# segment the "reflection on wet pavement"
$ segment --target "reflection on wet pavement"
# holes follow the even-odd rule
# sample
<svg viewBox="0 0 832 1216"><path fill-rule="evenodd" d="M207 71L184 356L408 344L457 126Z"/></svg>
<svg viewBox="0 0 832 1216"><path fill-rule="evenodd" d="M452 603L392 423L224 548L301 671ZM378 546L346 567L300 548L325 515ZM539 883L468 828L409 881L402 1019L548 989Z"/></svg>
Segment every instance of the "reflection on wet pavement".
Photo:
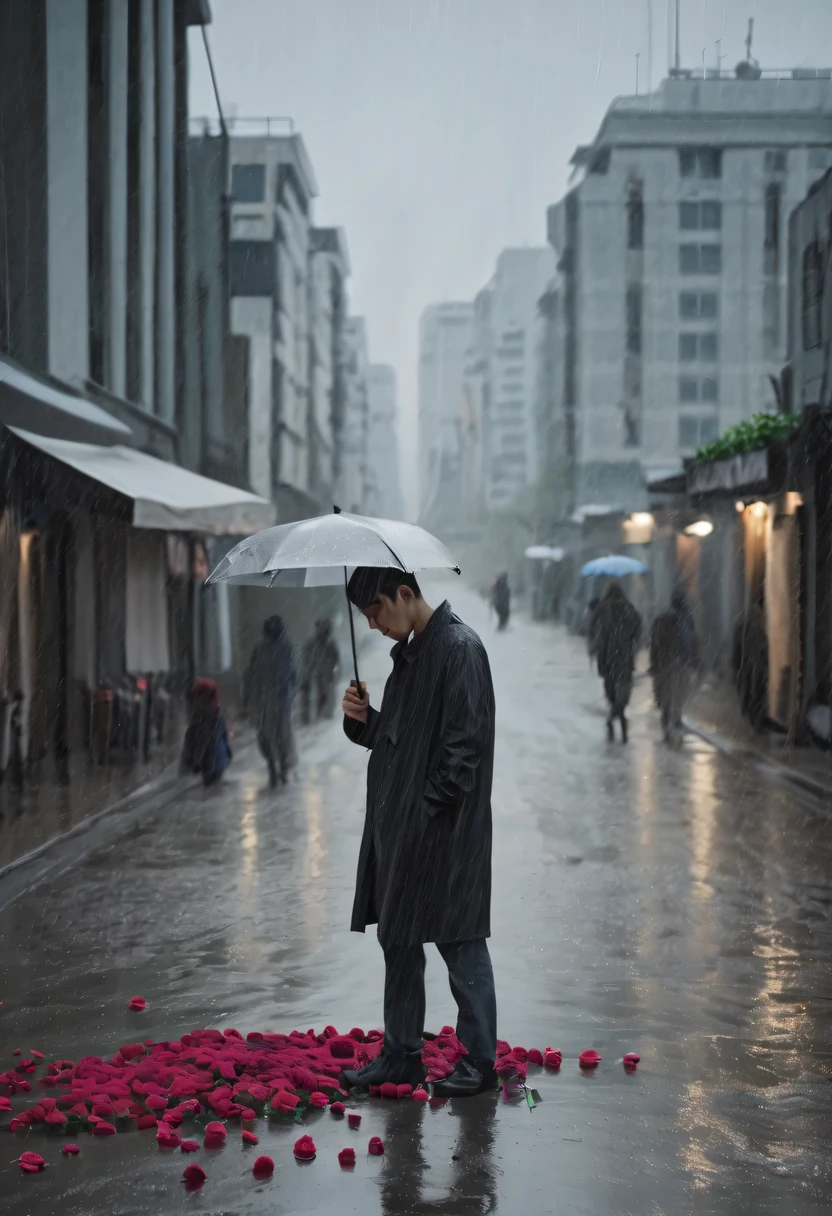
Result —
<svg viewBox="0 0 832 1216"><path fill-rule="evenodd" d="M804 1213L827 1211L832 1193L832 979L830 975L832 842L829 821L691 737L679 753L662 746L645 679L638 679L631 745L605 743L601 691L580 644L558 631L517 621L506 634L494 634L481 602L454 586L453 604L485 636L494 668L498 705L493 946L502 1035L523 1046L560 1047L566 1057L561 1074L539 1079L543 1102L533 1113L486 1096L430 1108L411 1102L364 1103L359 1134L324 1112L307 1117L319 1150L316 1162L300 1168L291 1157L294 1125L258 1126L262 1150L278 1162L272 1181L256 1182L234 1129L224 1150L196 1154L209 1175L204 1189L187 1196L179 1182L186 1158L158 1149L146 1132L82 1140L80 1158L62 1159L59 1138L6 1136L0 1183L10 1213L234 1212L497 1213ZM290 790L273 795L253 753L234 765L220 789L192 791L61 878L26 893L2 912L1 1061L17 1046L76 1058L146 1036L168 1037L197 1026L281 1029L379 1024L382 969L377 943L347 930L362 819L365 757L328 723L307 734L301 774ZM436 952L428 950L429 1026L452 1020L452 1003ZM50 1166L42 1176L22 1176L14 1161L26 1146L43 1152ZM389 661L382 646L364 660L372 692L379 696ZM574 1059L588 1046L604 1057L597 1074L580 1074ZM348 1143L358 1152L354 1171L340 1171L335 1154ZM643 1056L638 1072L628 1076L617 1061L629 1049ZM126 1001L137 991L150 998L146 1014L129 1015ZM366 1142L377 1133L387 1144L383 1158L366 1157Z"/></svg>

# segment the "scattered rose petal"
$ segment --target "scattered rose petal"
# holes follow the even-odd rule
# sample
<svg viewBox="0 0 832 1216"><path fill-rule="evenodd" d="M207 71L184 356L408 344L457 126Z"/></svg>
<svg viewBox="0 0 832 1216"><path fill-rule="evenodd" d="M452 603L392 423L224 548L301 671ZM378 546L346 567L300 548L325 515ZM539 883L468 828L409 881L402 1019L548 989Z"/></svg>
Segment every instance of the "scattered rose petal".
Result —
<svg viewBox="0 0 832 1216"><path fill-rule="evenodd" d="M262 1155L257 1158L253 1165L252 1172L256 1177L261 1178L269 1177L273 1174L275 1166L272 1158L266 1155Z"/></svg>
<svg viewBox="0 0 832 1216"><path fill-rule="evenodd" d="M67 1116L58 1110L55 1110L48 1113L45 1118L45 1123L50 1126L63 1126L67 1121Z"/></svg>
<svg viewBox="0 0 832 1216"><path fill-rule="evenodd" d="M412 1092L412 1099L419 1102L425 1102L429 1101L429 1094L425 1089L420 1086Z"/></svg>
<svg viewBox="0 0 832 1216"><path fill-rule="evenodd" d="M240 1111L240 1119L246 1121L251 1121L257 1119L257 1113L253 1108L247 1107L243 1107Z"/></svg>
<svg viewBox="0 0 832 1216"><path fill-rule="evenodd" d="M356 1131L360 1126L362 1115L354 1113L350 1113L347 1115L349 1128Z"/></svg>
<svg viewBox="0 0 832 1216"><path fill-rule="evenodd" d="M46 1163L43 1157L33 1151L28 1151L21 1154L19 1161L19 1167L25 1172L33 1173L41 1171L46 1168Z"/></svg>
<svg viewBox="0 0 832 1216"><path fill-rule="evenodd" d="M379 1137L375 1136L370 1139L368 1147L368 1153L371 1155L383 1155L385 1150L383 1142Z"/></svg>
<svg viewBox="0 0 832 1216"><path fill-rule="evenodd" d="M562 1051L547 1048L543 1056L543 1064L549 1069L557 1071L562 1066Z"/></svg>
<svg viewBox="0 0 832 1216"><path fill-rule="evenodd" d="M62 1148L62 1153L65 1155L77 1155L80 1153L80 1149L78 1145L74 1143L64 1144Z"/></svg>
<svg viewBox="0 0 832 1216"><path fill-rule="evenodd" d="M320 1108L324 1108L330 1103L327 1095L318 1091L310 1093L310 1103L313 1107Z"/></svg>
<svg viewBox="0 0 832 1216"><path fill-rule="evenodd" d="M640 1055L636 1053L626 1053L623 1058L623 1063L628 1065L635 1066L640 1062Z"/></svg>
<svg viewBox="0 0 832 1216"><path fill-rule="evenodd" d="M543 1053L537 1049L530 1049L528 1053L528 1062L537 1065L542 1065L544 1061Z"/></svg>
<svg viewBox="0 0 832 1216"><path fill-rule="evenodd" d="M203 1167L196 1163L192 1163L185 1167L183 1174L183 1181L190 1183L196 1183L200 1184L204 1182L207 1176Z"/></svg>
<svg viewBox="0 0 832 1216"><path fill-rule="evenodd" d="M244 1129L241 1134L242 1142L245 1144L250 1144L255 1145L259 1143L259 1139L256 1134L249 1130Z"/></svg>
<svg viewBox="0 0 832 1216"><path fill-rule="evenodd" d="M181 1137L168 1125L163 1123L158 1125L157 1134L157 1144L162 1148L177 1148L181 1143Z"/></svg>
<svg viewBox="0 0 832 1216"><path fill-rule="evenodd" d="M353 1148L348 1147L341 1150L338 1154L338 1160L341 1168L350 1168L355 1166L356 1162L356 1154Z"/></svg>
<svg viewBox="0 0 832 1216"><path fill-rule="evenodd" d="M198 1151L200 1146L198 1141L191 1139L183 1139L179 1146L182 1152L188 1153Z"/></svg>
<svg viewBox="0 0 832 1216"><path fill-rule="evenodd" d="M30 1049L30 1053L33 1058L39 1061L41 1061L45 1058L43 1053L34 1049Z"/></svg>
<svg viewBox="0 0 832 1216"><path fill-rule="evenodd" d="M300 1098L280 1088L273 1096L269 1104L271 1109L281 1111L287 1113L291 1113L300 1104Z"/></svg>
<svg viewBox="0 0 832 1216"><path fill-rule="evenodd" d="M216 1121L208 1124L205 1128L205 1145L208 1147L218 1147L225 1141L227 1134L225 1126L221 1123Z"/></svg>
<svg viewBox="0 0 832 1216"><path fill-rule="evenodd" d="M601 1057L597 1051L593 1049L588 1049L581 1052L579 1056L579 1066L583 1069L591 1069L596 1067L601 1060Z"/></svg>
<svg viewBox="0 0 832 1216"><path fill-rule="evenodd" d="M317 1151L314 1142L310 1136L304 1135L295 1142L293 1150L295 1158L301 1161L312 1160L315 1156Z"/></svg>
<svg viewBox="0 0 832 1216"><path fill-rule="evenodd" d="M410 1098L413 1091L413 1087L411 1084L403 1083L397 1086L397 1099L403 1099Z"/></svg>
<svg viewBox="0 0 832 1216"><path fill-rule="evenodd" d="M160 1095L150 1093L146 1100L146 1105L152 1110L163 1110L167 1108L168 1104L168 1100Z"/></svg>
<svg viewBox="0 0 832 1216"><path fill-rule="evenodd" d="M391 1082L383 1082L379 1088L381 1097L387 1099L396 1099L398 1096L398 1088L396 1084Z"/></svg>
<svg viewBox="0 0 832 1216"><path fill-rule="evenodd" d="M132 1011L137 1012L141 1012L145 1010L147 1006L146 998L142 996L133 996L128 1003L128 1008Z"/></svg>
<svg viewBox="0 0 832 1216"><path fill-rule="evenodd" d="M4 1096L0 1096L0 1112L6 1112L11 1111L11 1103L9 1098Z"/></svg>
<svg viewBox="0 0 832 1216"><path fill-rule="evenodd" d="M91 1134L101 1136L116 1135L116 1129L114 1125L108 1122L102 1120L95 1123Z"/></svg>
<svg viewBox="0 0 832 1216"><path fill-rule="evenodd" d="M333 1115L340 1117L345 1114L345 1107L343 1103L339 1101L335 1101L330 1105L330 1109Z"/></svg>
<svg viewBox="0 0 832 1216"><path fill-rule="evenodd" d="M18 1046L18 1048L13 1049L12 1054L14 1056L20 1056L21 1054L21 1050Z"/></svg>
<svg viewBox="0 0 832 1216"><path fill-rule="evenodd" d="M151 1114L145 1114L137 1118L137 1130L144 1130L153 1127L157 1127L158 1122L155 1116Z"/></svg>

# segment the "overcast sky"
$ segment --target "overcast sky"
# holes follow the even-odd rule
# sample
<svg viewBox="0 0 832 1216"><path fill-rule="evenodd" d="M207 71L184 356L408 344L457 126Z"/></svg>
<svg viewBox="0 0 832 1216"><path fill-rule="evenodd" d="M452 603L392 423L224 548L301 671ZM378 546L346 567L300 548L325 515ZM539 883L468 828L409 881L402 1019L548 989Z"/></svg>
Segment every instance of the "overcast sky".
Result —
<svg viewBox="0 0 832 1216"><path fill-rule="evenodd" d="M618 94L635 92L637 51L641 91L647 90L649 0L211 0L214 21L208 31L224 110L241 116L290 115L307 144L322 196L315 203L315 222L345 226L352 262L351 311L367 316L371 360L395 365L399 382L400 436L406 497L415 503L417 328L420 311L433 300L470 299L491 275L498 252L506 246L544 243L546 206L563 194L575 145L591 141L607 105ZM748 16L755 16L753 52L763 66L824 65L832 59L832 0L681 0L682 66L715 64L719 39L726 69L743 57ZM199 30L191 33L191 114L216 113ZM652 77L656 85L668 66L668 0L653 0Z"/></svg>

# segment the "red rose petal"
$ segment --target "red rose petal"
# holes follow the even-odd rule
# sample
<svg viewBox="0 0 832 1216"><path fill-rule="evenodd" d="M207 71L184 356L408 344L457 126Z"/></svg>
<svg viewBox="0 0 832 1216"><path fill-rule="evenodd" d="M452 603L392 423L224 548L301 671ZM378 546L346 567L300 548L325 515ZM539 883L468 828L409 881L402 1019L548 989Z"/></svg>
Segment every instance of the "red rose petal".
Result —
<svg viewBox="0 0 832 1216"><path fill-rule="evenodd" d="M259 1139L256 1134L251 1131L244 1129L241 1134L242 1142L246 1144L250 1144L255 1145L259 1143Z"/></svg>
<svg viewBox="0 0 832 1216"><path fill-rule="evenodd" d="M420 1086L412 1092L412 1099L419 1102L425 1102L429 1101L429 1095L426 1090Z"/></svg>
<svg viewBox="0 0 832 1216"><path fill-rule="evenodd" d="M537 1049L530 1049L528 1053L528 1062L537 1065L542 1065L544 1061L543 1053Z"/></svg>
<svg viewBox="0 0 832 1216"><path fill-rule="evenodd" d="M359 1114L351 1113L347 1115L349 1127L353 1130L357 1130L360 1126L362 1116Z"/></svg>
<svg viewBox="0 0 832 1216"><path fill-rule="evenodd" d="M44 1121L48 1126L61 1126L67 1122L67 1116L59 1111L55 1110L47 1114Z"/></svg>
<svg viewBox="0 0 832 1216"><path fill-rule="evenodd" d="M255 1110L249 1107L245 1107L240 1109L240 1116L241 1120L246 1121L256 1120L257 1114Z"/></svg>
<svg viewBox="0 0 832 1216"><path fill-rule="evenodd" d="M543 1064L549 1069L557 1071L562 1066L562 1051L547 1048L543 1056Z"/></svg>
<svg viewBox="0 0 832 1216"><path fill-rule="evenodd" d="M295 1142L293 1150L295 1158L302 1161L311 1160L315 1157L317 1151L314 1142L310 1136L304 1135Z"/></svg>
<svg viewBox="0 0 832 1216"><path fill-rule="evenodd" d="M198 1151L200 1146L198 1141L191 1139L183 1139L179 1146L182 1152L188 1153Z"/></svg>
<svg viewBox="0 0 832 1216"><path fill-rule="evenodd" d="M40 1061L45 1058L43 1053L34 1049L30 1049L30 1053L33 1058Z"/></svg>
<svg viewBox="0 0 832 1216"><path fill-rule="evenodd" d="M327 1095L318 1091L310 1093L310 1103L313 1107L320 1108L324 1108L330 1103Z"/></svg>
<svg viewBox="0 0 832 1216"><path fill-rule="evenodd" d="M636 1053L628 1053L624 1055L622 1062L626 1065L634 1067L640 1062L640 1056Z"/></svg>
<svg viewBox="0 0 832 1216"><path fill-rule="evenodd" d="M583 1069L591 1069L596 1067L601 1060L601 1057L597 1051L593 1049L588 1049L581 1052L579 1056L579 1066Z"/></svg>
<svg viewBox="0 0 832 1216"><path fill-rule="evenodd" d="M345 1107L343 1103L337 1100L330 1105L330 1110L332 1114L340 1117L344 1115L345 1111Z"/></svg>
<svg viewBox="0 0 832 1216"><path fill-rule="evenodd" d="M145 1010L147 1006L146 998L142 996L133 996L128 1003L128 1008L132 1011L137 1012L141 1012Z"/></svg>
<svg viewBox="0 0 832 1216"><path fill-rule="evenodd" d="M147 1114L140 1116L137 1120L137 1130L144 1130L153 1127L157 1127L158 1122L155 1116L151 1114Z"/></svg>
<svg viewBox="0 0 832 1216"><path fill-rule="evenodd" d="M19 1048L15 1048L12 1052L13 1057L14 1056L20 1056L21 1054L21 1049Z"/></svg>
<svg viewBox="0 0 832 1216"><path fill-rule="evenodd" d="M193 1163L185 1167L183 1174L183 1180L189 1183L197 1183L201 1184L205 1181L207 1176L205 1170L199 1164Z"/></svg>
<svg viewBox="0 0 832 1216"><path fill-rule="evenodd" d="M92 1132L93 1135L103 1136L108 1135L115 1135L117 1130L114 1125L111 1124L102 1120L95 1123Z"/></svg>
<svg viewBox="0 0 832 1216"><path fill-rule="evenodd" d="M62 1146L62 1153L65 1155L77 1155L80 1153L80 1149L78 1145L74 1143L70 1143Z"/></svg>
<svg viewBox="0 0 832 1216"><path fill-rule="evenodd" d="M46 1163L43 1157L32 1151L27 1151L22 1153L19 1159L19 1166L26 1172L38 1172L42 1170L46 1167Z"/></svg>
<svg viewBox="0 0 832 1216"><path fill-rule="evenodd" d="M383 1155L385 1150L383 1142L379 1137L375 1136L370 1139L368 1147L368 1153L371 1155Z"/></svg>
<svg viewBox="0 0 832 1216"><path fill-rule="evenodd" d="M257 1158L254 1163L252 1169L252 1173L259 1178L264 1178L272 1175L275 1167L273 1159L265 1154Z"/></svg>
<svg viewBox="0 0 832 1216"><path fill-rule="evenodd" d="M338 1160L341 1168L350 1168L355 1166L356 1162L356 1155L354 1149L349 1147L341 1150L338 1154Z"/></svg>
<svg viewBox="0 0 832 1216"><path fill-rule="evenodd" d="M6 1112L11 1111L11 1103L9 1098L4 1096L0 1096L0 1112Z"/></svg>

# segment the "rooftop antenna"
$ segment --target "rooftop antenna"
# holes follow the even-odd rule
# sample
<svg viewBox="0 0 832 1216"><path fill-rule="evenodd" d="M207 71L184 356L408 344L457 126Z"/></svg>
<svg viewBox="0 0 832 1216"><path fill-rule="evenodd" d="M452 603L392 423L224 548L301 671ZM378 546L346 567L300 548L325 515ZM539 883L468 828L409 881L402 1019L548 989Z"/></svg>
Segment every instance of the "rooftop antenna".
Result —
<svg viewBox="0 0 832 1216"><path fill-rule="evenodd" d="M721 76L721 63L725 56L721 52L721 38L716 40L716 47L717 53L716 55L718 76Z"/></svg>
<svg viewBox="0 0 832 1216"><path fill-rule="evenodd" d="M702 53L702 80L706 79L706 52L707 48L703 46Z"/></svg>
<svg viewBox="0 0 832 1216"><path fill-rule="evenodd" d="M640 52L636 52L635 55L636 76L635 91L637 97L639 94L639 64Z"/></svg>
<svg viewBox="0 0 832 1216"><path fill-rule="evenodd" d="M678 75L680 71L680 0L675 0L675 71Z"/></svg>
<svg viewBox="0 0 832 1216"><path fill-rule="evenodd" d="M753 62L753 59L751 51L753 36L754 17L750 17L748 21L748 33L745 41L746 49L746 55L748 62Z"/></svg>

